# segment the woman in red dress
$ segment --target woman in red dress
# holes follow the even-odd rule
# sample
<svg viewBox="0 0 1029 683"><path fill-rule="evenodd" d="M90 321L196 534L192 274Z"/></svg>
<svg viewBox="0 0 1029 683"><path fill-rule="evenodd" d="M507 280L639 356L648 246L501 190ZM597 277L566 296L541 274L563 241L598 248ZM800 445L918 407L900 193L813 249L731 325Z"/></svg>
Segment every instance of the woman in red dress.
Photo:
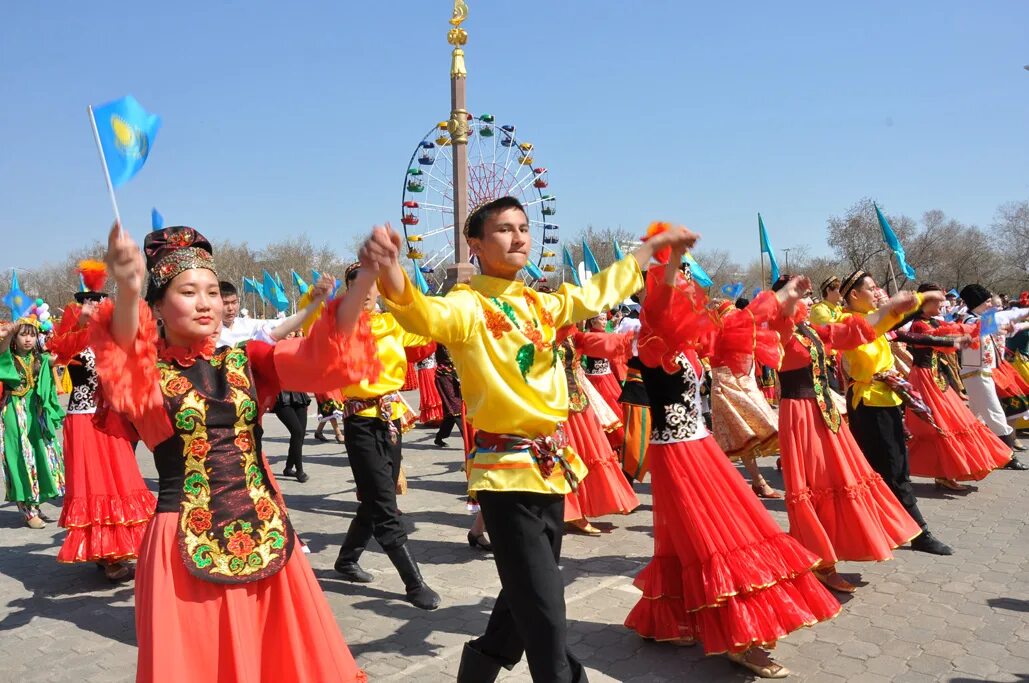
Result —
<svg viewBox="0 0 1029 683"><path fill-rule="evenodd" d="M406 349L409 360L414 360L417 376L417 383L419 391L419 412L418 423L423 426L435 427L440 425L443 420L443 403L436 386L435 376L436 374L435 343L431 343L424 346Z"/></svg>
<svg viewBox="0 0 1029 683"><path fill-rule="evenodd" d="M631 333L618 334L603 331L603 318L597 317L588 321L588 325L593 325L591 331L584 332L576 331L572 340L576 349L582 356L585 376L599 395L618 419L617 425L606 431L609 443L616 450L621 450L625 437L622 410L619 400L622 390L621 384L616 378L612 368L618 363L625 364L631 356L633 336Z"/></svg>
<svg viewBox="0 0 1029 683"><path fill-rule="evenodd" d="M934 318L939 314L940 302L928 299L912 321L909 331L898 334L898 339L906 344L913 358L913 365L908 379L931 409L935 424L931 424L908 411L904 422L911 435L908 445L911 475L933 477L939 487L957 491L968 490L958 481L981 480L994 470L1005 466L1011 460L1012 450L975 417L957 392L960 382L955 351L972 344L971 331L959 323L941 323ZM937 284L923 283L917 291L944 291Z"/></svg>
<svg viewBox="0 0 1029 683"><path fill-rule="evenodd" d="M791 534L822 561L815 575L829 587L840 592L854 592L855 586L842 578L834 567L838 561L880 561L892 558L892 550L918 536L921 530L865 458L830 394L828 359L832 351L854 349L876 338L874 323L901 300L911 302L902 297L867 319L860 316L847 316L839 322L814 327L807 322L807 306L786 307L771 326L779 332L784 354L779 372L781 399L779 410L781 456ZM783 287L787 281L781 278L776 287Z"/></svg>
<svg viewBox="0 0 1029 683"><path fill-rule="evenodd" d="M379 374L368 318L360 313L375 275L370 267L344 298L333 301L307 337L283 340L274 346L253 340L237 347L215 347L221 320L221 301L210 243L193 228L175 227L152 232L144 242L147 263L133 239L116 224L109 235L108 265L117 284L117 299L101 306L91 327L90 342L95 351L101 385L113 408L127 416L154 455L159 477L158 511L149 524L141 548L135 587L138 652L137 683L160 680L253 683L288 681L364 681L290 524L283 498L261 449L261 417L282 389L324 393ZM323 300L332 289L331 277L314 286ZM148 307L139 298L146 278Z"/></svg>
<svg viewBox="0 0 1029 683"><path fill-rule="evenodd" d="M59 525L68 531L57 558L62 563L97 563L111 582L121 582L132 578L131 560L136 559L148 523L154 513L156 499L146 486L135 458L132 430L121 417L106 410L96 371L96 356L88 345L90 317L98 304L108 297L102 291L106 275L101 262L84 262L79 269L91 290L75 294L75 302L67 305L48 347L59 363L66 365L73 386L63 427L66 489Z"/></svg>
<svg viewBox="0 0 1029 683"><path fill-rule="evenodd" d="M644 594L624 623L645 638L683 643L700 641L706 654L723 654L762 677L783 678L789 671L772 660L767 650L790 632L834 617L840 605L810 572L820 560L779 528L708 432L701 415L699 350L709 349L713 325L702 291L672 268L652 265L648 272L639 345L644 380L650 398L653 426L648 455L651 464L654 525L654 557L634 581ZM797 300L795 285L781 292L782 300ZM671 262L678 263L683 253L671 252Z"/></svg>

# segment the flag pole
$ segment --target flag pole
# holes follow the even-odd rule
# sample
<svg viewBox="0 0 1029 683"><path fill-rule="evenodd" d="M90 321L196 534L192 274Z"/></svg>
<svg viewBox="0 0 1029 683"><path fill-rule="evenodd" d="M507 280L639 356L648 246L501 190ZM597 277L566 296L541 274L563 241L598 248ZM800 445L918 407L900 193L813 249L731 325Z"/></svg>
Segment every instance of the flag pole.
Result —
<svg viewBox="0 0 1029 683"><path fill-rule="evenodd" d="M892 256L888 259L888 263L890 275L894 288L893 294L899 293L899 287L898 287L894 269L892 263L893 258Z"/></svg>
<svg viewBox="0 0 1029 683"><path fill-rule="evenodd" d="M761 279L762 289L764 286L765 269L764 264L764 253L761 240L761 218L760 213L758 214L759 220L759 259L761 267Z"/></svg>
<svg viewBox="0 0 1029 683"><path fill-rule="evenodd" d="M116 220L119 226L121 226L121 220L113 185L111 179L106 158L99 135L92 106L88 104L87 108L94 138L102 164L104 176L110 199Z"/></svg>

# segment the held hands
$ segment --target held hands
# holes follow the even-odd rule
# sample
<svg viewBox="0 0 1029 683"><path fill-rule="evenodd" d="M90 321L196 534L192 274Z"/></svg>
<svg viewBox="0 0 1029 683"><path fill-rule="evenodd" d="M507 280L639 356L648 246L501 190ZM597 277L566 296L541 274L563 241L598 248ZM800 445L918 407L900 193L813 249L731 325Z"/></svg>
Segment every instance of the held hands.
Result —
<svg viewBox="0 0 1029 683"><path fill-rule="evenodd" d="M362 269L377 271L381 268L388 269L398 265L401 241L400 235L387 224L383 225L378 225L374 227L371 233L362 246L358 254Z"/></svg>
<svg viewBox="0 0 1029 683"><path fill-rule="evenodd" d="M963 335L955 338L955 349L962 350L969 347L972 343L972 338L968 335Z"/></svg>
<svg viewBox="0 0 1029 683"><path fill-rule="evenodd" d="M914 308L917 302L917 297L915 293L908 291L901 291L891 297L883 308L900 312L907 312ZM937 298L942 300L943 296L940 292L927 292L923 295L925 300L930 301ZM940 297L931 297L930 294L938 294Z"/></svg>
<svg viewBox="0 0 1029 683"><path fill-rule="evenodd" d="M680 263L683 255L688 249L692 249L700 238L700 234L692 231L683 226L677 226L656 235L650 241L655 252L664 247L671 247L671 253L670 262L676 264Z"/></svg>
<svg viewBox="0 0 1029 683"><path fill-rule="evenodd" d="M116 222L112 227L108 237L108 248L105 260L108 272L117 285L119 291L138 297L141 293L146 271L143 255L138 245L126 231Z"/></svg>
<svg viewBox="0 0 1029 683"><path fill-rule="evenodd" d="M313 288L312 299L312 303L320 303L326 300L331 293L335 289L336 280L333 276L323 274L315 284Z"/></svg>
<svg viewBox="0 0 1029 683"><path fill-rule="evenodd" d="M782 314L786 317L792 317L796 310L797 304L811 289L811 281L805 276L798 276L793 278L783 287L775 293L782 309Z"/></svg>

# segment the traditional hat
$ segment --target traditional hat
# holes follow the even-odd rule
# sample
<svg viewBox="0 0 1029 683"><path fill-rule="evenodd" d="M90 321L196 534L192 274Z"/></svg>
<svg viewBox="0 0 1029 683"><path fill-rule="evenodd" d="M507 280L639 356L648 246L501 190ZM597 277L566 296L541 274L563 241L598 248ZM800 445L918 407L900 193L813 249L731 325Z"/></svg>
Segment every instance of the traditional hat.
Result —
<svg viewBox="0 0 1029 683"><path fill-rule="evenodd" d="M77 303L81 304L87 301L99 301L108 297L107 293L103 291L107 278L107 272L105 264L101 261L89 259L79 262L77 270L84 290L75 293L74 298Z"/></svg>
<svg viewBox="0 0 1029 683"><path fill-rule="evenodd" d="M820 294L824 297L826 293L836 285L837 287L841 285L840 279L837 276L833 275L823 281L820 286Z"/></svg>
<svg viewBox="0 0 1029 683"><path fill-rule="evenodd" d="M845 278L842 283L840 289L841 294L845 300L847 296L854 288L868 273L864 270L858 269Z"/></svg>
<svg viewBox="0 0 1029 683"><path fill-rule="evenodd" d="M157 288L163 287L175 277L184 271L196 268L203 268L209 270L217 276L211 243L200 233L192 227L176 226L153 231L144 239L144 251L146 258L146 265L150 275L150 286Z"/></svg>
<svg viewBox="0 0 1029 683"><path fill-rule="evenodd" d="M971 284L966 286L961 290L960 295L969 311L973 310L991 299L991 294L988 289L979 284Z"/></svg>

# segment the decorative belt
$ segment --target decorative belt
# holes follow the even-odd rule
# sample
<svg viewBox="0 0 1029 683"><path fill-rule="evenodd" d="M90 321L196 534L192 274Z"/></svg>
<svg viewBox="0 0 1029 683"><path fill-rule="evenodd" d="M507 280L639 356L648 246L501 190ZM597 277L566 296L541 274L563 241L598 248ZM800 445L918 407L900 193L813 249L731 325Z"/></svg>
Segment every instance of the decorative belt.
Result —
<svg viewBox="0 0 1029 683"><path fill-rule="evenodd" d="M370 408L377 408L379 418L386 422L390 440L394 444L399 442L399 431L393 421L393 404L402 400L401 395L397 392L392 392L381 396L362 399L354 398L349 398L345 400L342 411L342 415L345 419Z"/></svg>
<svg viewBox="0 0 1029 683"><path fill-rule="evenodd" d="M494 452L530 451L544 479L549 478L553 472L555 464L559 462L562 466L565 478L573 492L577 490L579 481L564 460L563 452L569 442L563 423L558 425L553 435L530 438L516 435L491 433L480 430L475 432L475 442L477 447Z"/></svg>
<svg viewBox="0 0 1029 683"><path fill-rule="evenodd" d="M981 369L977 370L974 370L970 372L962 373L961 372L960 377L962 380L977 376L986 377L992 377L993 375L992 369Z"/></svg>

